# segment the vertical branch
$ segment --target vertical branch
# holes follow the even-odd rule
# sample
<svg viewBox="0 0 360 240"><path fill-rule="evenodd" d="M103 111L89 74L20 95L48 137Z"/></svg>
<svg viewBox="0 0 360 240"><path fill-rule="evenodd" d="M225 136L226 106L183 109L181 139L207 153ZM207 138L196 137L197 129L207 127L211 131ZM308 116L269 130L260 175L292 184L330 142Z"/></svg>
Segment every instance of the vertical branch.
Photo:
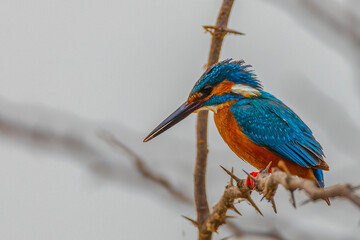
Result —
<svg viewBox="0 0 360 240"><path fill-rule="evenodd" d="M210 66L218 62L222 46L223 40L225 36L227 33L227 26L232 7L234 0L224 0L221 7L214 29L214 31L212 34L212 38L210 50L208 60L208 66Z"/></svg>
<svg viewBox="0 0 360 240"><path fill-rule="evenodd" d="M199 239L204 240L211 239L212 233L206 229L205 222L209 215L209 208L206 193L206 170L208 149L207 142L208 111L202 111L198 113L196 129L197 141L197 151L194 178L194 187L195 201L197 213L197 224L199 232ZM219 60L219 58L223 40L227 32L227 25L231 10L234 0L223 0L223 2L217 19L215 27L212 27L213 31L211 32L212 36L211 46L207 66L211 66Z"/></svg>

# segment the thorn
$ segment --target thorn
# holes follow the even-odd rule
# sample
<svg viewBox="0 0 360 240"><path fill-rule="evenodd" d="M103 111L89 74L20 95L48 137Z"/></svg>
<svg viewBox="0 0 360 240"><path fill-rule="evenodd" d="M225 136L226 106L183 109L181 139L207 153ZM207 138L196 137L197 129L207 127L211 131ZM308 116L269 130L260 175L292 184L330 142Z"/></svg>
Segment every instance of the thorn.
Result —
<svg viewBox="0 0 360 240"><path fill-rule="evenodd" d="M238 35L244 35L246 34L235 30L226 28L225 31L228 33Z"/></svg>
<svg viewBox="0 0 360 240"><path fill-rule="evenodd" d="M331 204L329 198L325 198L323 199L327 204L329 207Z"/></svg>
<svg viewBox="0 0 360 240"><path fill-rule="evenodd" d="M224 217L232 219L237 218L236 216L226 216Z"/></svg>
<svg viewBox="0 0 360 240"><path fill-rule="evenodd" d="M271 161L266 167L264 170L267 172L268 172L272 163Z"/></svg>
<svg viewBox="0 0 360 240"><path fill-rule="evenodd" d="M355 186L351 188L352 191L356 191L360 189L360 185L356 186Z"/></svg>
<svg viewBox="0 0 360 240"><path fill-rule="evenodd" d="M289 190L290 192L290 201L295 209L296 209L296 203L294 195L294 190Z"/></svg>
<svg viewBox="0 0 360 240"><path fill-rule="evenodd" d="M245 35L245 33L239 32L238 31L226 28L223 28L215 26L203 25L203 28L207 31L205 32L209 32L213 34L216 30L219 31L221 31L227 33L231 33L237 35ZM211 31L212 30L214 31Z"/></svg>
<svg viewBox="0 0 360 240"><path fill-rule="evenodd" d="M273 196L270 200L274 211L275 213L276 214L277 214L277 210L275 202Z"/></svg>
<svg viewBox="0 0 360 240"><path fill-rule="evenodd" d="M269 189L268 189L261 199L260 202L263 201L264 197L265 199L266 197L270 191Z"/></svg>
<svg viewBox="0 0 360 240"><path fill-rule="evenodd" d="M231 209L241 216L243 215L236 209L236 208L233 204L230 206Z"/></svg>
<svg viewBox="0 0 360 240"><path fill-rule="evenodd" d="M250 193L247 197L247 199L249 202L255 209L260 215L264 216L258 207L252 199L250 195Z"/></svg>
<svg viewBox="0 0 360 240"><path fill-rule="evenodd" d="M198 227L198 222L194 220L183 215L182 216L182 217L191 222L194 226Z"/></svg>
<svg viewBox="0 0 360 240"><path fill-rule="evenodd" d="M299 205L302 206L303 206L313 201L312 199L308 199L304 201Z"/></svg>
<svg viewBox="0 0 360 240"><path fill-rule="evenodd" d="M230 177L230 186L234 186L233 182L233 178L231 175ZM233 166L231 171L232 175L234 175L233 172L234 174L234 169Z"/></svg>
<svg viewBox="0 0 360 240"><path fill-rule="evenodd" d="M229 175L238 183L242 180L241 179L237 177L232 173L226 169L224 167L220 165L221 168Z"/></svg>
<svg viewBox="0 0 360 240"><path fill-rule="evenodd" d="M255 183L256 179L255 178L243 169L243 172L248 175L248 177L254 181Z"/></svg>

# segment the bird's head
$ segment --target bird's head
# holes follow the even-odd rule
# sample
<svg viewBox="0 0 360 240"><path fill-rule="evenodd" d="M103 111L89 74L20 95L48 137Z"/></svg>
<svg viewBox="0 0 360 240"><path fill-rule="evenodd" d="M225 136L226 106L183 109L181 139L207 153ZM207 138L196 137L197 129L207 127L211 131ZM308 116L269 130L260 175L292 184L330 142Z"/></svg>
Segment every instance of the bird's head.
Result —
<svg viewBox="0 0 360 240"><path fill-rule="evenodd" d="M207 69L197 82L191 91L187 101L183 104L174 112L156 127L143 141L146 142L157 136L182 120L192 113L200 110L207 109L216 112L217 108L232 101L242 98L258 96L262 87L260 81L256 79L255 74L249 69L250 65L245 65L244 61L233 61L231 58L217 63Z"/></svg>

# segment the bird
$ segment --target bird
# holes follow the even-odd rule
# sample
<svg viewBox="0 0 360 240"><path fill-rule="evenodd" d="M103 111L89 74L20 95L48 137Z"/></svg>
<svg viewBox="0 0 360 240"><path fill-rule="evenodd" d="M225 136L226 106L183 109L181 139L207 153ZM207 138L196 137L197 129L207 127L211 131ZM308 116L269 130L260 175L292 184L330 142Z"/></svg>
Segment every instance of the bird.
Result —
<svg viewBox="0 0 360 240"><path fill-rule="evenodd" d="M147 142L170 128L194 112L202 110L209 110L213 112L215 124L222 138L236 155L259 170L264 169L270 164L270 169L285 164L286 171L292 175L311 180L320 188L325 188L323 170L328 171L330 166L324 161L325 157L322 146L315 138L311 130L294 111L273 95L264 90L261 81L257 78L251 65L247 65L243 60L226 59L209 67L194 85L186 101L175 111L155 128L143 141Z"/></svg>

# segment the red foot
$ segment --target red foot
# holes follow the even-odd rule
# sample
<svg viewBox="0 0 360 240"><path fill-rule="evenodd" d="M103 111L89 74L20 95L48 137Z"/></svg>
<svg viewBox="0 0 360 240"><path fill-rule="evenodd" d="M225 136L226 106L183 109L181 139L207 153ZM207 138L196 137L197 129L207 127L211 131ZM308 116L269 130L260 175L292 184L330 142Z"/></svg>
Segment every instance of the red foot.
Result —
<svg viewBox="0 0 360 240"><path fill-rule="evenodd" d="M248 176L246 181L246 185L250 188L254 188L254 181ZM252 172L249 174L253 177L256 177L258 174L258 172Z"/></svg>
<svg viewBox="0 0 360 240"><path fill-rule="evenodd" d="M254 181L248 176L246 180L246 185L250 188L254 188ZM258 174L260 172L251 172L250 175L255 178ZM271 173L271 167L268 171L268 173Z"/></svg>

